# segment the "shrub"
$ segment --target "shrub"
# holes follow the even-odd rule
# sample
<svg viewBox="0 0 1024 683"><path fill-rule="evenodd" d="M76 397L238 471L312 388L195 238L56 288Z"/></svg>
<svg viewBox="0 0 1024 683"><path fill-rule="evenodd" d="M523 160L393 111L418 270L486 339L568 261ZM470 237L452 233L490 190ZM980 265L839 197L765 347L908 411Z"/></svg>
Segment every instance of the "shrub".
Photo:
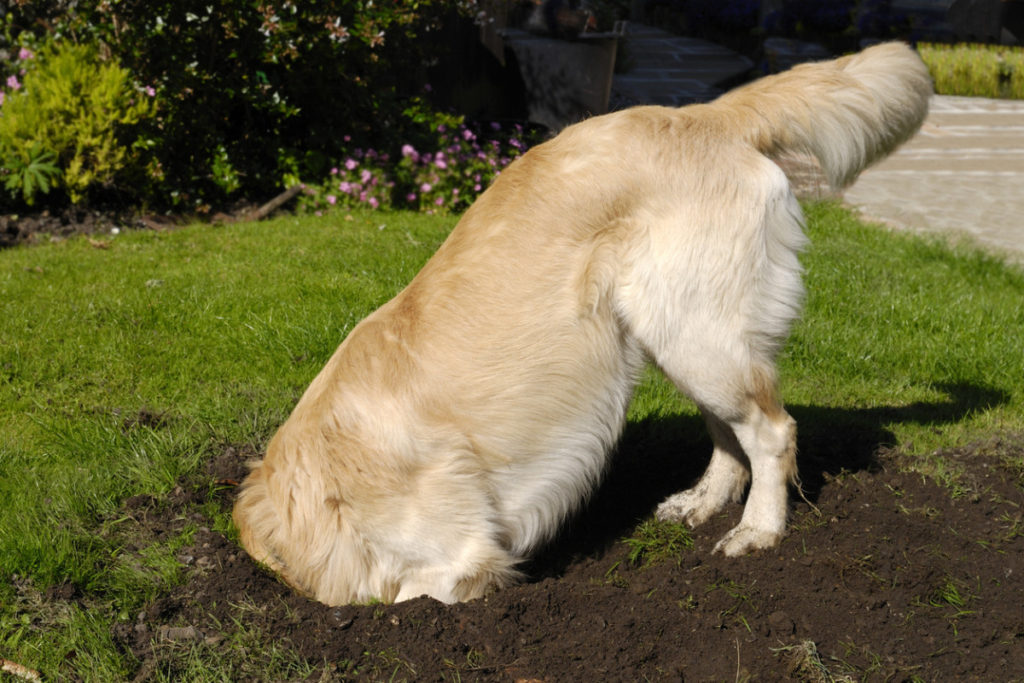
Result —
<svg viewBox="0 0 1024 683"><path fill-rule="evenodd" d="M403 143L398 150L392 152L355 147L333 166L327 179L318 185L307 186L301 205L306 211L321 211L336 207L402 208L421 210L427 213L459 212L467 208L481 191L489 185L506 166L523 153L535 136L520 125L493 123L470 126L460 117L441 116L433 128L434 136L429 142Z"/></svg>
<svg viewBox="0 0 1024 683"><path fill-rule="evenodd" d="M143 81L155 84L168 109L153 134L160 142L158 154L166 183L180 191L183 202L213 201L239 193L261 196L276 192L288 176L315 177L325 173L331 160L344 152L343 132L367 148L393 144L397 139L416 135L417 123L403 116L409 97L420 93L427 66L443 48L437 28L455 4L438 0L408 0L370 3L347 0L226 0L215 4L202 0L126 1L98 5L93 19L111 26L103 32L112 48Z"/></svg>
<svg viewBox="0 0 1024 683"><path fill-rule="evenodd" d="M918 45L919 54L928 66L935 84L936 91L940 94L1000 98L1024 98L1024 49L1017 47L960 44L955 46L923 43Z"/></svg>
<svg viewBox="0 0 1024 683"><path fill-rule="evenodd" d="M370 2L363 0L229 0L213 3L203 0L41 0L13 5L7 13L8 34L48 32L100 43L141 82L154 87L160 110L144 123L145 137L152 141L150 174L139 187L152 202L197 209L241 196L260 198L276 192L288 179L322 177L350 145L341 139L345 133L363 148L393 147L400 140L415 141L430 133L421 122L407 116L409 98L421 93L428 69L446 48L439 27L452 17L476 10L476 0L393 0Z"/></svg>
<svg viewBox="0 0 1024 683"><path fill-rule="evenodd" d="M101 61L96 46L82 46L60 41L46 47L32 58L22 54L28 64L21 81L14 75L7 78L7 88L0 110L0 162L5 170L4 186L29 204L55 186L63 187L74 204L82 203L92 187L113 184L117 175L136 159L128 132L152 113L152 104L147 96L134 86L129 73L112 60Z"/></svg>
<svg viewBox="0 0 1024 683"><path fill-rule="evenodd" d="M1003 56L1005 67L1009 71L1006 95L1008 98L1017 99L1024 99L1024 50L1018 49L1005 51Z"/></svg>

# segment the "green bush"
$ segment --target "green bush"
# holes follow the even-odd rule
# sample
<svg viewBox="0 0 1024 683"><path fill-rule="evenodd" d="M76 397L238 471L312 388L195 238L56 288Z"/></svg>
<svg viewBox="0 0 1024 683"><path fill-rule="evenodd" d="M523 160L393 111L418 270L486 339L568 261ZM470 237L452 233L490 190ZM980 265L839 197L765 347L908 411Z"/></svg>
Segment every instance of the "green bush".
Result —
<svg viewBox="0 0 1024 683"><path fill-rule="evenodd" d="M918 45L919 54L928 66L935 83L936 93L948 95L1024 99L1024 48L1014 47L965 44L953 45L927 44L923 43Z"/></svg>
<svg viewBox="0 0 1024 683"><path fill-rule="evenodd" d="M214 4L204 0L163 0L107 2L85 1L78 6L92 5L88 18L112 50L140 81L155 86L164 111L151 132L160 164L160 184L181 203L195 206L243 194L260 197L277 192L291 177L321 177L349 146L342 138L347 134L364 147L395 147L402 140L426 133L423 126L403 115L410 97L422 94L428 67L446 47L437 28L457 10L457 4L440 0L404 0L380 2L361 0L225 0Z"/></svg>
<svg viewBox="0 0 1024 683"><path fill-rule="evenodd" d="M1003 55L1006 70L1009 72L1006 87L1006 97L1014 99L1024 99L1024 50L1018 48L1013 50L1007 50Z"/></svg>
<svg viewBox="0 0 1024 683"><path fill-rule="evenodd" d="M12 193L30 204L57 185L65 190L73 204L83 203L92 187L112 185L119 174L138 159L128 133L151 114L153 106L146 94L135 88L129 72L112 60L101 61L96 47L60 42L46 47L27 62L22 81L10 75L0 113L0 163L4 170L4 185Z"/></svg>
<svg viewBox="0 0 1024 683"><path fill-rule="evenodd" d="M57 34L99 44L131 72L137 82L155 91L158 112L142 124L143 137L151 141L149 173L133 185L150 204L200 210L238 197L265 198L296 179L322 178L352 146L398 150L403 143L417 144L435 134L424 121L408 115L410 97L423 96L430 68L447 48L440 30L446 22L475 9L476 0L305 0L225 0L214 3L203 0L40 0L11 6L6 16L8 38Z"/></svg>

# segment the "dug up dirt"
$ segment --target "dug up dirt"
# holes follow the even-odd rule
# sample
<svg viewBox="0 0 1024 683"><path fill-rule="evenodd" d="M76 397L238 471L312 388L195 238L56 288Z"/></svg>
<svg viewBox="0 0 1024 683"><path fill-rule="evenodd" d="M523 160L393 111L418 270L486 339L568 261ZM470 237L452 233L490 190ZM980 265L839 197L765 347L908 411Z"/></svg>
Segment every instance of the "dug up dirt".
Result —
<svg viewBox="0 0 1024 683"><path fill-rule="evenodd" d="M210 502L229 510L251 451L227 447L202 475L180 486L167 503L139 495L125 504L139 538L170 538L190 524L199 529L177 558L187 567L187 581L114 628L113 639L137 663L136 680L175 675L183 646L231 656L231 629L244 628L260 634L261 642L288 650L311 667L310 680L635 681L1024 680L1024 449L1019 440L998 440L942 454L963 471L955 486L940 486L919 474L900 472L893 459L881 453L858 470L822 474L808 503L795 496L791 530L779 549L732 560L710 552L716 540L740 518L738 505L693 532L693 547L657 561L621 540L662 492L646 493L652 473L642 466L616 465L606 486L559 540L527 568L532 580L469 603L448 606L424 597L395 605L327 607L296 594L255 563L228 537L211 529Z"/></svg>

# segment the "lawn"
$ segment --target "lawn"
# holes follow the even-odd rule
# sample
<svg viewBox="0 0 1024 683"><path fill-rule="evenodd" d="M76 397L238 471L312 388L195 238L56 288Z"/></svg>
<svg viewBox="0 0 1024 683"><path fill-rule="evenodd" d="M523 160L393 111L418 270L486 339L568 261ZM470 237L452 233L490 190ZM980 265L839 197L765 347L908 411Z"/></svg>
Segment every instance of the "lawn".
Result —
<svg viewBox="0 0 1024 683"><path fill-rule="evenodd" d="M183 579L183 569L174 555L196 529L138 552L113 530L124 520L123 502L140 493L162 498L226 445L259 449L286 416L305 387L353 324L401 289L442 241L456 219L407 213L352 212L215 227L199 225L162 233L138 232L0 251L0 580L0 656L46 674L109 680L130 677L135 663L111 643L110 628ZM800 425L802 446L822 444L843 424L858 425L907 470L926 473L957 494L962 464L944 455L951 448L1001 435L1024 434L1024 272L977 251L864 224L836 204L807 205L811 246L803 257L808 293L805 311L780 359L784 398ZM648 419L695 412L655 371L649 369L631 407L626 440ZM43 599L53 587L68 585L80 595L75 607L50 610ZM211 511L218 529L230 529L226 511Z"/></svg>

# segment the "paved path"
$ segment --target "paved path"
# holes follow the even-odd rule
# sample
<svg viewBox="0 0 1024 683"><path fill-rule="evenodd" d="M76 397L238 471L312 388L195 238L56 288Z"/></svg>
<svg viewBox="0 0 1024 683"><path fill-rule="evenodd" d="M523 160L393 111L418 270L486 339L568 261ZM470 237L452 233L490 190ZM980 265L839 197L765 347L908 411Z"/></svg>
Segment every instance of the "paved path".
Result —
<svg viewBox="0 0 1024 683"><path fill-rule="evenodd" d="M710 100L725 92L720 85L745 74L753 65L751 61L729 49L701 39L677 36L661 30L630 22L625 29L624 59L629 69L624 73L615 75L612 87L612 108L644 104L677 106Z"/></svg>
<svg viewBox="0 0 1024 683"><path fill-rule="evenodd" d="M860 209L864 215L902 228L963 234L969 235L984 245L1005 253L1013 260L1024 263L1024 101L989 100L980 98L937 96L932 101L930 114L920 133L889 158L864 172L855 184L844 193L845 202Z"/></svg>
<svg viewBox="0 0 1024 683"><path fill-rule="evenodd" d="M885 161L867 170L843 195L846 203L861 210L865 216L904 229L964 234L1018 262L1024 263L1024 102L936 96L921 133ZM722 93L722 85L751 67L747 59L711 42L674 36L645 26L629 25L626 35L626 53L632 67L626 74L616 75L613 84L613 107L647 103L677 105L712 99Z"/></svg>

